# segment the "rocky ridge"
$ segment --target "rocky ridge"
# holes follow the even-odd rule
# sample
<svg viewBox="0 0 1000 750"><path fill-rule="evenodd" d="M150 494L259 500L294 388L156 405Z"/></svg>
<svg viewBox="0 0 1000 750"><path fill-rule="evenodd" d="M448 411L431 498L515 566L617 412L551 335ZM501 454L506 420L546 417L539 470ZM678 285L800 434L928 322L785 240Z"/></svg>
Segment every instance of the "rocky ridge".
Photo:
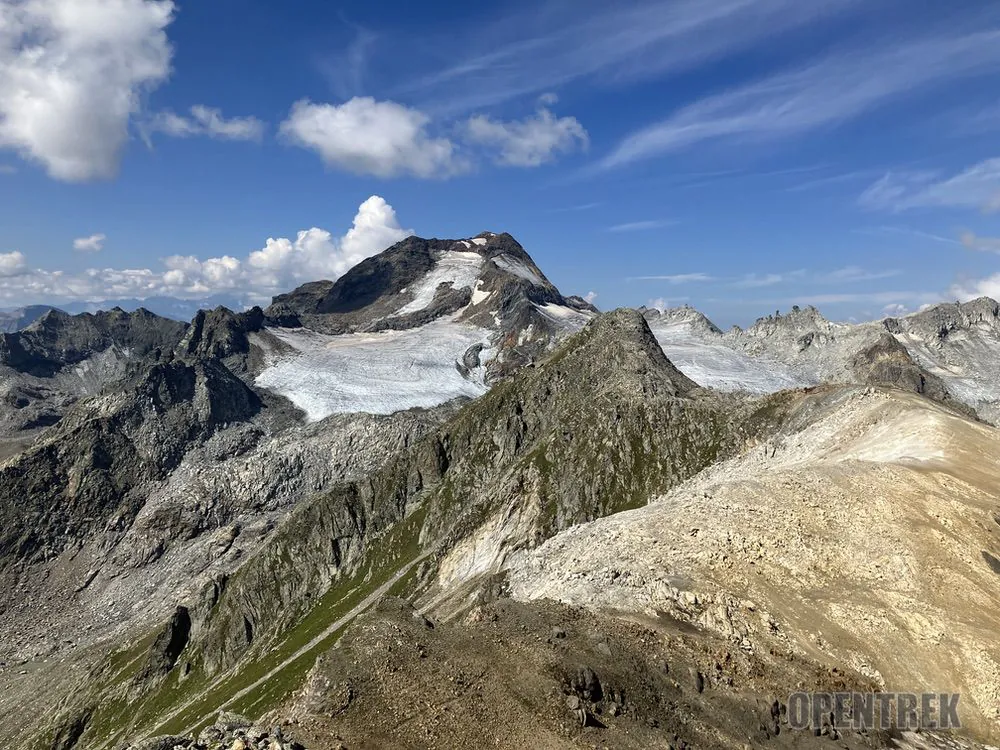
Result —
<svg viewBox="0 0 1000 750"><path fill-rule="evenodd" d="M724 333L698 312L685 307L667 311L643 310L665 351L700 384L730 389L742 386L753 392L773 392L784 388L834 382L889 386L918 393L992 422L1000 417L1000 382L990 364L1000 352L1000 309L995 301L983 298L966 303L938 305L905 317L859 324L832 323L813 307L795 308L788 313L765 316L745 330L736 327Z"/></svg>

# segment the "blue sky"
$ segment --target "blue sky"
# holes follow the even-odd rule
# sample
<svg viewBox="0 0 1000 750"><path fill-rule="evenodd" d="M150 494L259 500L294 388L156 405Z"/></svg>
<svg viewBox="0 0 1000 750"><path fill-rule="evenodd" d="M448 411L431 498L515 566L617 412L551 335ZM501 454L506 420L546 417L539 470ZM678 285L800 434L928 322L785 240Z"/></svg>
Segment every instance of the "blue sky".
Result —
<svg viewBox="0 0 1000 750"><path fill-rule="evenodd" d="M312 278L332 277L406 234L461 238L486 230L512 232L564 293L594 294L597 306L691 303L725 326L797 304L814 303L834 319L881 317L938 301L1000 294L1000 8L990 2L947 4L925 0L735 0L609 3L566 0L499 4L224 0L186 4L149 0L0 0L0 306L164 295L200 300L222 295L251 304Z"/></svg>

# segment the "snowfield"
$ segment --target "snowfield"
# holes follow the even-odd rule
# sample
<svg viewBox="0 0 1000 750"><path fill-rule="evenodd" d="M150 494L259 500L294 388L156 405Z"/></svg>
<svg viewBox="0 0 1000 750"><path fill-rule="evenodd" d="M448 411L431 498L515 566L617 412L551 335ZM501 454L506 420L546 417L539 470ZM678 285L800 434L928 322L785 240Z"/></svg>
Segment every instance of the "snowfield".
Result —
<svg viewBox="0 0 1000 750"><path fill-rule="evenodd" d="M729 346L718 336L719 342L707 340L708 336L694 331L688 323L672 321L665 324L654 320L651 324L651 330L669 360L685 375L701 386L727 391L744 390L751 393L762 394L815 384L814 380L809 380L782 363L764 358L755 358Z"/></svg>
<svg viewBox="0 0 1000 750"><path fill-rule="evenodd" d="M463 378L455 365L470 346L477 343L487 344L491 331L445 319L415 329L364 334L326 335L303 329L268 329L269 333L293 350L292 354L280 354L268 349L268 365L255 380L257 385L284 396L306 413L308 421L315 422L333 414L362 412L385 414L416 407L433 407L460 396L477 397L486 392L486 385Z"/></svg>
<svg viewBox="0 0 1000 750"><path fill-rule="evenodd" d="M484 257L474 252L450 251L442 254L437 258L434 268L421 279L410 291L414 296L413 300L397 311L397 315L405 315L423 310L432 303L438 286L443 283L450 283L453 289L460 289L464 287L474 287L484 263Z"/></svg>

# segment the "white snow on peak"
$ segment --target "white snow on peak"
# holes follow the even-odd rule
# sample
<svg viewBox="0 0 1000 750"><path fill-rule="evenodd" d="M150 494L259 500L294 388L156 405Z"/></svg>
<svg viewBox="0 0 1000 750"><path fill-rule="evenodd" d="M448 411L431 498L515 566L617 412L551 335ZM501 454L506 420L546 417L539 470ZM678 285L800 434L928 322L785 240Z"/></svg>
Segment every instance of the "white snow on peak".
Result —
<svg viewBox="0 0 1000 750"><path fill-rule="evenodd" d="M463 246L467 248L471 248L472 244L467 240L459 240L458 243L463 245Z"/></svg>
<svg viewBox="0 0 1000 750"><path fill-rule="evenodd" d="M576 310L567 306L550 303L543 305L535 305L536 309L556 325L567 331L576 331L582 329L594 316L593 312Z"/></svg>
<svg viewBox="0 0 1000 750"><path fill-rule="evenodd" d="M487 243L487 239L481 237L471 238L471 242L479 246L485 246Z"/></svg>
<svg viewBox="0 0 1000 750"><path fill-rule="evenodd" d="M464 287L473 287L480 273L484 260L478 253L470 252L450 251L441 254L437 259L434 268L412 287L413 299L397 311L396 315L404 315L420 311L432 303L438 286L442 283L450 283L453 289L460 289Z"/></svg>
<svg viewBox="0 0 1000 750"><path fill-rule="evenodd" d="M486 392L486 385L465 379L457 370L456 363L473 343L488 343L490 331L443 318L416 329L340 335L319 334L305 329L270 328L268 332L295 351L291 354L267 350L268 365L256 379L256 384L286 397L306 413L308 421L315 422L332 414L362 412L385 414L416 407L433 407L460 396L477 397Z"/></svg>
<svg viewBox="0 0 1000 750"><path fill-rule="evenodd" d="M544 281L536 273L520 260L506 254L502 254L493 258L493 262L500 268L521 278L525 279L534 285L539 286L544 286Z"/></svg>

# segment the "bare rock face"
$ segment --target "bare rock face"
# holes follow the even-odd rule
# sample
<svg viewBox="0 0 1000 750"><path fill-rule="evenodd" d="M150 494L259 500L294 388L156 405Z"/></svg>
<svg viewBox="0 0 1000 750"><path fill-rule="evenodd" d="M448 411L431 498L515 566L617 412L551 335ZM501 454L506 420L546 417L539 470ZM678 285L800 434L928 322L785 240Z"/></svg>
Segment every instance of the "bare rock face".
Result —
<svg viewBox="0 0 1000 750"><path fill-rule="evenodd" d="M172 616L163 626L150 647L144 664L134 680L136 688L140 691L147 690L168 674L174 667L189 641L191 626L190 613L186 607L178 606Z"/></svg>
<svg viewBox="0 0 1000 750"><path fill-rule="evenodd" d="M190 445L203 441L226 423L248 419L261 408L260 398L219 364L209 360L190 365L179 361L154 364L130 387L80 405L59 427L56 432L0 468L0 558L5 561L43 559L83 540L112 522L106 533L125 528L143 503L141 488L146 481L163 478L178 464Z"/></svg>
<svg viewBox="0 0 1000 750"><path fill-rule="evenodd" d="M50 311L57 309L47 305L30 305L25 307L0 313L0 332L5 333L14 333L27 327Z"/></svg>
<svg viewBox="0 0 1000 750"><path fill-rule="evenodd" d="M854 355L850 363L851 370L861 384L890 386L924 395L933 400L945 403L955 403L941 379L916 364L903 345L892 335L885 333L872 344L864 348Z"/></svg>
<svg viewBox="0 0 1000 750"><path fill-rule="evenodd" d="M18 371L49 378L63 368L80 362L95 354L113 347L128 351L131 357L141 358L159 349L169 351L175 346L186 328L185 324L157 316L141 308L131 314L117 308L95 314L86 313L74 316L54 309L47 313L26 329L17 333L0 335L0 365L6 365Z"/></svg>
<svg viewBox="0 0 1000 750"><path fill-rule="evenodd" d="M219 307L211 311L199 311L177 349L179 356L200 359L223 359L240 354L246 354L250 348L248 334L262 329L265 321L263 311L258 306L242 313L235 313L223 307Z"/></svg>

